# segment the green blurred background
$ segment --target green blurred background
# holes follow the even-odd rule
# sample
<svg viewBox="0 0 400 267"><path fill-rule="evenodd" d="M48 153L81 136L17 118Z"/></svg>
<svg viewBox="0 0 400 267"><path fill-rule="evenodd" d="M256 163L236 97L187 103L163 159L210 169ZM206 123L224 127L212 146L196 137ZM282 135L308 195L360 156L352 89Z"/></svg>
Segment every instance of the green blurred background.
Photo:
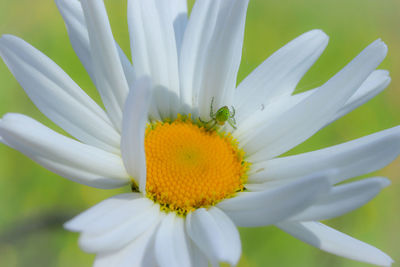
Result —
<svg viewBox="0 0 400 267"><path fill-rule="evenodd" d="M382 38L389 46L389 54L381 67L391 71L392 83L385 91L368 103L323 130L289 153L309 151L340 143L400 124L400 0L343 0L331 1L309 0L252 0L248 10L243 58L239 77L240 81L270 54L295 37L310 29L319 28L325 31L331 39L327 49L319 60L299 84L298 92L319 86L340 69L370 43L377 38ZM19 153L1 144L0 151L0 267L27 266L56 266L60 267L81 266L91 266L94 256L81 252L77 245L77 235L63 230L61 222L100 201L110 196L130 189L104 191L73 183L46 170ZM94 87L72 49L61 17L52 0L0 0L0 34L10 33L23 38L54 60L86 91L97 100L99 99ZM371 175L388 176L392 181L392 185L384 190L379 196L359 210L325 223L335 228L374 245L391 255L395 261L400 261L400 158L384 169ZM369 266L322 252L299 241L273 227L242 229L243 255L239 266ZM6 67L0 60L0 116L10 111L27 114L59 131L63 132L39 112L25 94ZM106 0L114 35L125 51L130 54L126 18L126 1Z"/></svg>

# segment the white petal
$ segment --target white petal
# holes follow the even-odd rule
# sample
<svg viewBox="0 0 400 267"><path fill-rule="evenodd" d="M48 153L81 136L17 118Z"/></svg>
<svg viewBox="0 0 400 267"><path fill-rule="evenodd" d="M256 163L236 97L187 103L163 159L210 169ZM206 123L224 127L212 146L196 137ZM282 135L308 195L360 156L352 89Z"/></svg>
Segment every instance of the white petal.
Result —
<svg viewBox="0 0 400 267"><path fill-rule="evenodd" d="M334 117L325 125L329 124L347 114L367 102L385 89L389 84L391 80L390 76L388 71L384 70L374 70L368 77L351 97L347 101L336 113ZM294 98L289 102L293 105L308 97L310 95L316 90L318 90L318 88L301 93L292 96L289 98Z"/></svg>
<svg viewBox="0 0 400 267"><path fill-rule="evenodd" d="M84 230L88 228L88 225L98 220L105 214L110 212L124 204L130 201L141 197L141 194L135 193L127 193L123 194L120 194L107 199L99 203L78 215L64 224L64 228L70 231L79 232Z"/></svg>
<svg viewBox="0 0 400 267"><path fill-rule="evenodd" d="M144 146L145 130L150 99L151 87L151 81L146 77L140 79L133 85L127 98L124 110L121 146L121 151L126 170L127 170L131 177L137 181L141 192L145 192L146 180L146 163Z"/></svg>
<svg viewBox="0 0 400 267"><path fill-rule="evenodd" d="M35 105L40 109L40 111L73 136L86 143L115 153L119 153L119 142L120 136L114 129L106 114L60 67L39 51L21 39L10 35L3 35L0 40L0 53L9 68Z"/></svg>
<svg viewBox="0 0 400 267"><path fill-rule="evenodd" d="M92 58L90 53L90 49L89 38L88 34L85 20L80 2L77 0L55 0L58 8L65 22L66 26L69 36L71 44L75 52L93 81L95 81L93 70L92 62Z"/></svg>
<svg viewBox="0 0 400 267"><path fill-rule="evenodd" d="M173 19L173 24L174 28L177 51L178 58L180 56L180 52L183 40L183 37L185 32L188 19L188 15L187 0L171 0L173 1L169 1L171 10L171 14Z"/></svg>
<svg viewBox="0 0 400 267"><path fill-rule="evenodd" d="M181 91L183 102L191 106L199 107L201 116L205 119L209 116L211 99L215 96L215 101L216 107L232 104L234 89L236 86L236 78L241 58L245 22L248 0L240 0L236 1L224 0L219 1L197 1L194 6L187 27L183 41L180 60L181 87Z"/></svg>
<svg viewBox="0 0 400 267"><path fill-rule="evenodd" d="M9 146L11 145L7 144L5 140L0 136L0 142L8 146Z"/></svg>
<svg viewBox="0 0 400 267"><path fill-rule="evenodd" d="M282 223L276 226L304 242L330 253L340 256L359 261L373 264L381 266L391 266L393 260L387 255L380 250L368 244L362 242L347 235L318 222L312 222L294 223L289 222L287 223Z"/></svg>
<svg viewBox="0 0 400 267"><path fill-rule="evenodd" d="M210 38L211 30L214 26L216 19L216 13L215 13L217 5L217 1L196 1L192 10L183 38L182 47L180 51L179 60L180 86L180 95L182 103L191 106L196 102L193 98L194 82L198 78L197 74L199 74L198 67L197 65L204 59L203 55L205 46ZM197 87L196 92L199 90Z"/></svg>
<svg viewBox="0 0 400 267"><path fill-rule="evenodd" d="M216 206L221 209L234 221L236 225L246 227L262 226L277 223L300 212L309 206L321 195L326 193L329 188L328 178L333 173L327 172L305 177L278 187L274 187L261 192L247 192L239 193L236 197L222 201Z"/></svg>
<svg viewBox="0 0 400 267"><path fill-rule="evenodd" d="M234 92L236 85L237 75L241 61L244 33L246 14L249 0L239 0L235 1L225 0L225 4L220 1L220 9L215 27L212 32L213 36L206 47L205 59L200 70L200 86L198 94L199 98L198 103L200 114L203 118L209 118L210 106L213 96L217 107L233 104Z"/></svg>
<svg viewBox="0 0 400 267"><path fill-rule="evenodd" d="M251 115L254 111L262 105L268 104L274 97L287 96L292 93L303 76L319 57L324 50L328 43L329 38L325 33L320 30L312 30L298 37L280 49L267 59L248 76L241 83L238 87L235 96L235 106L238 112L238 121L246 118Z"/></svg>
<svg viewBox="0 0 400 267"><path fill-rule="evenodd" d="M78 0L55 0L58 8L65 22L71 43L73 48L75 52L78 56L82 63L94 82L96 81L95 75L93 72L93 67L92 56L90 51L90 47L89 36L84 15L81 4ZM121 62L124 72L129 84L135 79L135 75L132 66L125 54L116 43Z"/></svg>
<svg viewBox="0 0 400 267"><path fill-rule="evenodd" d="M241 144L250 155L248 160L255 162L272 158L285 152L309 138L334 117L335 113L339 110L384 58L387 51L386 45L382 41L378 40L370 45L342 70L314 93L277 118L255 129L240 140Z"/></svg>
<svg viewBox="0 0 400 267"><path fill-rule="evenodd" d="M249 131L272 120L277 118L282 114L290 109L314 93L319 88L316 88L305 92L289 96L277 97L271 103L263 104L249 116L244 116L244 121L237 117L242 113L238 111L236 116L237 124L237 129L234 133L237 138L244 135ZM366 102L375 96L385 88L389 84L390 80L388 72L383 70L377 70L372 72L366 80L362 84L348 101L339 109L331 120L327 122L324 126L345 115Z"/></svg>
<svg viewBox="0 0 400 267"><path fill-rule="evenodd" d="M90 49L92 60L93 71L95 78L95 82L111 120L117 129L120 130L122 122L122 111L125 100L129 90L127 80L124 73L119 56L117 47L114 40L103 1L97 1L81 0L81 4L84 12L84 15L88 30L90 43Z"/></svg>
<svg viewBox="0 0 400 267"><path fill-rule="evenodd" d="M90 235L92 238L96 238L106 234L106 232L115 230L120 227L123 227L123 224L133 220L137 221L139 217L144 217L148 211L153 209L154 202L146 198L141 197L139 198L136 193L130 193L135 196L130 199L126 199L126 201L122 203L110 210L103 209L103 214L99 217L83 226L82 225L80 231Z"/></svg>
<svg viewBox="0 0 400 267"><path fill-rule="evenodd" d="M248 133L253 131L261 126L270 122L276 120L283 114L287 112L292 108L298 104L303 100L311 94L306 92L304 93L291 96L277 98L269 104L264 105L264 104L250 115L243 119L244 120L236 118L237 124L237 129L233 133L237 139L241 139L245 138ZM235 112L239 116L240 112ZM309 92L314 92L310 90Z"/></svg>
<svg viewBox="0 0 400 267"><path fill-rule="evenodd" d="M241 245L239 233L235 225L222 211L215 207L213 207L207 210L203 208L198 209L194 212L188 214L186 223L189 236L211 261L212 264L217 266L219 262L226 262L233 266L237 264L240 258L241 252Z"/></svg>
<svg viewBox="0 0 400 267"><path fill-rule="evenodd" d="M184 218L176 215L175 213L171 212L166 215L161 224L157 233L155 243L155 252L157 261L160 267L182 266L186 266L188 267L192 266L190 255L189 245L185 231L184 226Z"/></svg>
<svg viewBox="0 0 400 267"><path fill-rule="evenodd" d="M204 254L192 240L189 240L190 245L191 255L193 266L194 267L202 267L209 266L209 261L207 257Z"/></svg>
<svg viewBox="0 0 400 267"><path fill-rule="evenodd" d="M145 1L137 0L129 0L128 5L128 17L132 54L135 69L139 77L143 75L147 75L151 77L155 86L160 86L164 91L170 92L161 99L157 99L156 104L164 119L177 114L178 110L179 88L178 57L177 43L175 37L174 23L182 10L182 0L167 1L159 0L149 0Z"/></svg>
<svg viewBox="0 0 400 267"><path fill-rule="evenodd" d="M329 219L339 216L361 207L377 195L382 189L390 184L389 180L385 178L370 178L355 182L336 186L326 195L322 196L311 206L288 220L291 221L317 221Z"/></svg>
<svg viewBox="0 0 400 267"><path fill-rule="evenodd" d="M400 126L398 126L345 143L319 150L292 156L278 158L263 162L257 163L252 166L253 173L249 177L249 182L254 183L258 183L275 180L292 179L329 169L334 168L339 171L332 177L330 181L333 185L349 178L372 172L382 168L395 159L400 153Z"/></svg>
<svg viewBox="0 0 400 267"><path fill-rule="evenodd" d="M88 225L83 230L79 239L79 244L82 249L89 253L104 253L110 251L114 251L122 248L138 237L154 225L158 224L161 218L159 205L154 205L154 203L146 198L140 198L125 202L114 210L106 212L99 216L97 221L88 223Z"/></svg>
<svg viewBox="0 0 400 267"><path fill-rule="evenodd" d="M346 103L341 109L339 109L332 120L333 121L345 115L368 101L384 90L389 84L391 80L390 76L388 71L382 70L376 70L369 76L361 86L355 93Z"/></svg>
<svg viewBox="0 0 400 267"><path fill-rule="evenodd" d="M115 188L129 183L129 177L125 170L120 156L105 151L92 146L86 145L57 133L36 121L30 118L20 114L6 114L0 122L0 134L7 144L29 157L46 168L64 177L76 182L87 185L100 188Z"/></svg>
<svg viewBox="0 0 400 267"><path fill-rule="evenodd" d="M157 228L157 224L151 227L144 233L125 247L119 250L107 253L99 254L96 258L94 263L94 267L109 267L113 266L124 267L149 267L156 266L156 263L149 264L147 257L146 257L149 251L153 250L154 242L154 238Z"/></svg>
<svg viewBox="0 0 400 267"><path fill-rule="evenodd" d="M119 43L115 43L117 48L121 63L126 79L128 83L128 87L131 88L136 80L137 78L132 64L121 48L118 44Z"/></svg>

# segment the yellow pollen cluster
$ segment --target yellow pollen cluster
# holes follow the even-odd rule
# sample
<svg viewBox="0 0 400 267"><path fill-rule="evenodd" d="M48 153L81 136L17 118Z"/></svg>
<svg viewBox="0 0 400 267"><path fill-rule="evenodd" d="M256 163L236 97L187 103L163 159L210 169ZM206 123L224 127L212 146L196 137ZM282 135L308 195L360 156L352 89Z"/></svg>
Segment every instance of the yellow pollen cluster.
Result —
<svg viewBox="0 0 400 267"><path fill-rule="evenodd" d="M240 150L230 134L219 133L214 130L208 130L192 122L190 118L179 116L174 122L157 122L147 126L145 138L145 147L147 174L146 189L148 197L161 205L163 209L176 212L183 215L197 208L214 205L223 199L233 196L236 192L243 191L249 164L244 159L244 153Z"/></svg>

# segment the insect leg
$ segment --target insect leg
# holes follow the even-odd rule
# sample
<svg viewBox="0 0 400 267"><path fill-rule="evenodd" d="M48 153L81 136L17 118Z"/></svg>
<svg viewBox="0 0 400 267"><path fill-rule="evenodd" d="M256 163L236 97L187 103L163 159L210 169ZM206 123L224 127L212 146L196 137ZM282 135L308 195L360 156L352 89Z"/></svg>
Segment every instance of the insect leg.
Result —
<svg viewBox="0 0 400 267"><path fill-rule="evenodd" d="M209 126L209 129L213 129L217 123L217 122L215 119L214 122L211 126L210 128Z"/></svg>
<svg viewBox="0 0 400 267"><path fill-rule="evenodd" d="M203 121L200 117L198 118L201 123L205 125L209 124L211 121L212 121L214 120L205 121Z"/></svg>
<svg viewBox="0 0 400 267"><path fill-rule="evenodd" d="M210 117L212 118L216 117L215 116L213 109L214 97L212 97L210 108Z"/></svg>
<svg viewBox="0 0 400 267"><path fill-rule="evenodd" d="M232 110L232 115L231 113L230 118L233 118L234 117L236 112L234 106L231 106Z"/></svg>
<svg viewBox="0 0 400 267"><path fill-rule="evenodd" d="M227 120L229 121L228 122L232 128L236 130L237 129L233 122L232 123L232 118L231 118Z"/></svg>

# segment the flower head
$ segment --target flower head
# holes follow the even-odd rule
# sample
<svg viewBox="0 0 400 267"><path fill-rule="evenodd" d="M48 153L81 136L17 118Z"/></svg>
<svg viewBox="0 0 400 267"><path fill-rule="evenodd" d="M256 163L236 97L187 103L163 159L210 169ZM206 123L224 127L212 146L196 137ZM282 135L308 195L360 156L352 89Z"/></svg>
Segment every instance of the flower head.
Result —
<svg viewBox="0 0 400 267"><path fill-rule="evenodd" d="M377 249L323 225L319 221L339 216L363 205L389 184L389 179L377 177L336 185L347 179L374 171L388 164L400 154L400 128L396 127L336 146L293 156L278 157L306 140L322 128L367 101L385 88L391 82L387 71L375 70L387 54L386 44L379 40L372 43L336 75L319 88L293 95L295 86L327 46L328 38L321 30L313 30L300 36L272 55L236 87L236 79L240 62L248 0L197 1L188 20L186 1L128 0L128 17L133 63L128 60L113 38L103 1L97 0L55 0L67 25L72 45L100 93L105 109L101 108L82 91L55 63L21 39L7 35L0 38L0 54L16 78L39 109L74 138L64 136L21 114L6 114L0 122L1 142L20 151L50 170L76 182L99 188L113 188L131 184L132 192L108 198L65 224L67 229L81 233L79 243L85 251L98 254L94 266L205 266L224 261L236 265L241 255L241 243L236 226L248 227L274 225L307 243L334 254L379 265L390 266L392 259Z"/></svg>

